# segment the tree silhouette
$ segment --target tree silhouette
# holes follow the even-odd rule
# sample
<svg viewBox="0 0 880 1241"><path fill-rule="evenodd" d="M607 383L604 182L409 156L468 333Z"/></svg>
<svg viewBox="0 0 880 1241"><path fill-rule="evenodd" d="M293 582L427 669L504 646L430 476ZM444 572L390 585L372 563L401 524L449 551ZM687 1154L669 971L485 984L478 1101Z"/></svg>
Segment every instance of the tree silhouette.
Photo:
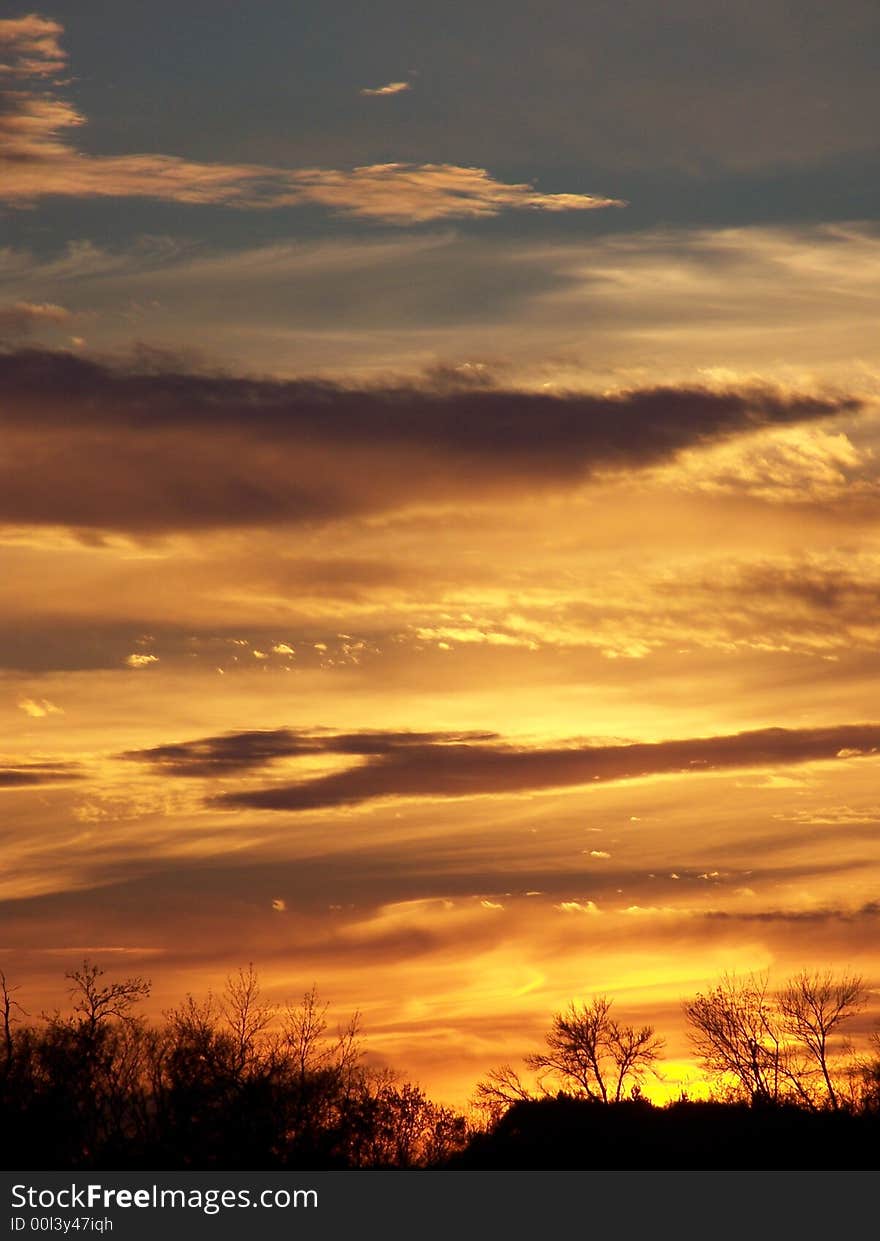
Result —
<svg viewBox="0 0 880 1241"><path fill-rule="evenodd" d="M844 1058L840 1027L863 1006L867 994L857 978L802 971L774 996L765 976L729 977L687 1005L692 1032L708 1067L734 1077L745 1102L675 1103L661 1109L639 1094L640 1084L653 1069L664 1043L651 1028L617 1021L604 995L554 1014L544 1048L525 1061L539 1076L533 1087L506 1063L478 1083L476 1098L491 1118L482 1132L387 1068L372 1068L363 1054L357 1013L334 1031L314 984L299 1003L276 1008L264 1001L253 965L229 975L221 997L187 998L154 1026L138 1015L137 1005L150 991L145 979L106 980L100 967L89 961L67 975L71 1007L31 1022L0 972L0 1115L0 1164L10 1168L322 1169L345 1168L720 1166L874 1167L880 1120L880 1033ZM754 1109L754 1102L775 1102L773 1109Z"/></svg>
<svg viewBox="0 0 880 1241"><path fill-rule="evenodd" d="M831 1062L832 1038L839 1026L857 1013L867 1001L867 994L860 978L843 975L836 977L830 972L804 971L789 980L777 995L771 991L767 972L740 978L726 973L714 989L684 1004L692 1043L706 1069L732 1077L748 1100L766 1103L794 1097L805 1107L826 1105L836 1111L840 1101ZM817 1074L823 1084L818 1094L814 1085Z"/></svg>
<svg viewBox="0 0 880 1241"><path fill-rule="evenodd" d="M802 1045L817 1066L825 1086L828 1102L833 1110L839 1107L838 1093L833 1081L830 1059L831 1050L829 1040L840 1025L852 1017L867 1004L868 995L861 978L847 975L835 978L829 970L818 974L802 971L789 981L778 997L778 1006L781 1014L783 1030Z"/></svg>
<svg viewBox="0 0 880 1241"><path fill-rule="evenodd" d="M767 973L741 979L727 973L709 993L698 993L695 999L685 1004L685 1017L691 1028L689 1037L705 1068L713 1072L732 1076L749 1100L767 1102L777 1100L784 1082L782 1033L770 999Z"/></svg>
<svg viewBox="0 0 880 1241"><path fill-rule="evenodd" d="M488 1072L485 1078L477 1083L472 1101L474 1106L480 1110L486 1112L492 1121L496 1121L505 1110L516 1103L533 1100L535 1096L523 1082L516 1070L510 1064L503 1064Z"/></svg>
<svg viewBox="0 0 880 1241"><path fill-rule="evenodd" d="M273 1016L272 1008L261 1000L261 990L256 972L251 962L246 969L239 968L237 974L228 976L222 1006L222 1010L233 1041L234 1071L239 1074L244 1073L257 1054L257 1046L260 1036L270 1026Z"/></svg>
<svg viewBox="0 0 880 1241"><path fill-rule="evenodd" d="M585 1004L570 1003L566 1011L554 1015L551 1028L546 1037L547 1051L526 1056L526 1064L538 1073L540 1081L548 1074L553 1075L565 1087L604 1103L621 1101L627 1081L638 1087L659 1057L665 1041L648 1025L638 1028L619 1024L611 1015L612 1002L602 995Z"/></svg>
<svg viewBox="0 0 880 1241"><path fill-rule="evenodd" d="M74 1002L74 1011L80 1014L81 1020L90 1033L94 1034L101 1023L112 1017L128 1021L134 1004L150 995L150 983L140 977L130 978L102 986L99 981L106 971L85 958L81 967L64 975L74 983L69 992Z"/></svg>
<svg viewBox="0 0 880 1241"><path fill-rule="evenodd" d="M21 1004L14 997L15 992L19 990L18 986L13 987L9 985L5 972L0 969L0 1011L2 1011L4 1058L4 1072L8 1074L11 1070L14 1052L13 1026L20 1017L27 1015Z"/></svg>
<svg viewBox="0 0 880 1241"><path fill-rule="evenodd" d="M871 1035L871 1052L870 1057L860 1063L861 1093L861 1098L864 1109L880 1114L880 1029Z"/></svg>

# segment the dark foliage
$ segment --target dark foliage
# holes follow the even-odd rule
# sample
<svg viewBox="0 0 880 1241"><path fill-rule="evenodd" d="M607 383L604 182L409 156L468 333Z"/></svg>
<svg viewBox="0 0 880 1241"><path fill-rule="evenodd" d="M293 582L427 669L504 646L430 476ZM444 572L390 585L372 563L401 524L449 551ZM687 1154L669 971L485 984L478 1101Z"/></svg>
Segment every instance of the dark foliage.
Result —
<svg viewBox="0 0 880 1241"><path fill-rule="evenodd" d="M474 1135L465 1152L452 1158L448 1166L458 1169L583 1170L873 1170L880 1161L880 1114L808 1111L796 1105L756 1106L733 1103L680 1102L661 1109L642 1099L608 1104L563 1095L514 1104L487 1133Z"/></svg>
<svg viewBox="0 0 880 1241"><path fill-rule="evenodd" d="M419 1087L363 1066L355 1019L333 1036L314 989L280 1014L280 1029L269 1029L274 1014L261 1000L256 976L251 968L229 979L222 1000L188 998L156 1028L136 1017L133 1006L150 991L141 978L104 985L101 970L88 962L70 975L73 1013L46 1015L39 1026L15 1023L12 993L2 982L6 1002L0 1070L0 1165L10 1169L301 1169L410 1168L436 1166L466 1144L465 1120L428 1099Z"/></svg>

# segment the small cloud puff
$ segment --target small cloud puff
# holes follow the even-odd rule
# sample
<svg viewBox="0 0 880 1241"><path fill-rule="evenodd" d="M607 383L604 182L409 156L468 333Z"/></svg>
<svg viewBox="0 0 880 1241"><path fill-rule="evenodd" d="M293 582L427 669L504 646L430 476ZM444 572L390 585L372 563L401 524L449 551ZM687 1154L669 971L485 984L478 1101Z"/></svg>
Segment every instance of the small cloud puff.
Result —
<svg viewBox="0 0 880 1241"><path fill-rule="evenodd" d="M51 715L59 715L64 714L64 710L46 699L42 699L36 700L28 698L23 698L17 702L18 708L23 711L32 718L44 718Z"/></svg>
<svg viewBox="0 0 880 1241"><path fill-rule="evenodd" d="M564 901L554 906L557 911L567 914L579 913L596 915L600 912L596 904L592 901L581 902L577 901Z"/></svg>
<svg viewBox="0 0 880 1241"><path fill-rule="evenodd" d="M394 81L377 88L362 88L359 93L364 96L384 96L398 94L407 91L411 89L411 83L404 81Z"/></svg>
<svg viewBox="0 0 880 1241"><path fill-rule="evenodd" d="M286 903L282 898L274 898L271 903L271 907L274 911L281 912L286 912L287 908Z"/></svg>
<svg viewBox="0 0 880 1241"><path fill-rule="evenodd" d="M131 653L127 656L124 662L129 668L136 669L141 669L146 667L159 661L159 657L152 654Z"/></svg>

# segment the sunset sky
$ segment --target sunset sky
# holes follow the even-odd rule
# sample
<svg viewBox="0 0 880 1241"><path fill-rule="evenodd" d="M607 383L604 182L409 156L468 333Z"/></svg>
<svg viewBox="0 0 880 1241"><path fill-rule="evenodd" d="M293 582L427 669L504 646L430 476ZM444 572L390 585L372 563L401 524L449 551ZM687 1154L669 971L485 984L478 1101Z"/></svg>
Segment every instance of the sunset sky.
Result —
<svg viewBox="0 0 880 1241"><path fill-rule="evenodd" d="M653 1023L669 1043L659 1098L697 1081L680 1009L726 971L768 970L778 983L804 966L861 972L874 994L854 1033L880 1016L880 173L880 8L875 1L511 0L452 4L69 0L0 19L0 834L0 963L30 1013L65 1004L64 974L89 955L113 975L152 978L151 1015L253 961L270 1002L297 1001L314 982L340 1020L359 1009L370 1060L392 1065L441 1101L463 1104L487 1069L536 1050L555 1010L604 993L621 1019Z"/></svg>

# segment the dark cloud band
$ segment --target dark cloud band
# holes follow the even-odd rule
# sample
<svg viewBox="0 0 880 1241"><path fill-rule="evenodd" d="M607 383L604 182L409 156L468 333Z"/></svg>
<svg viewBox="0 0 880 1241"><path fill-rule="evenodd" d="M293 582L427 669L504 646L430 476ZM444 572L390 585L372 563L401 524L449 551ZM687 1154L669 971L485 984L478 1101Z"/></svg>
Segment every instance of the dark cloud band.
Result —
<svg viewBox="0 0 880 1241"><path fill-rule="evenodd" d="M0 354L1 426L11 450L0 468L0 521L148 531L312 521L393 509L415 503L488 500L507 494L575 486L595 472L637 470L674 457L677 452L763 427L823 419L862 408L857 397L789 394L758 386L720 391L697 388L660 387L603 395L487 389L441 390L391 386L357 389L318 382L263 380L176 372L123 370L55 351L23 350Z"/></svg>
<svg viewBox="0 0 880 1241"><path fill-rule="evenodd" d="M149 762L165 774L211 777L265 768L277 759L317 753L351 755L365 761L340 772L262 788L225 792L211 799L218 805L265 810L304 811L355 805L382 798L453 797L514 794L666 774L704 773L730 769L781 766L875 754L880 746L880 724L857 724L818 729L764 729L731 735L649 743L562 746L531 750L508 745L490 734L417 734L399 733L327 734L285 730L244 732L128 753L122 757Z"/></svg>
<svg viewBox="0 0 880 1241"><path fill-rule="evenodd" d="M25 788L52 784L72 782L83 779L84 775L77 763L42 764L30 763L19 767L0 767L0 788Z"/></svg>

